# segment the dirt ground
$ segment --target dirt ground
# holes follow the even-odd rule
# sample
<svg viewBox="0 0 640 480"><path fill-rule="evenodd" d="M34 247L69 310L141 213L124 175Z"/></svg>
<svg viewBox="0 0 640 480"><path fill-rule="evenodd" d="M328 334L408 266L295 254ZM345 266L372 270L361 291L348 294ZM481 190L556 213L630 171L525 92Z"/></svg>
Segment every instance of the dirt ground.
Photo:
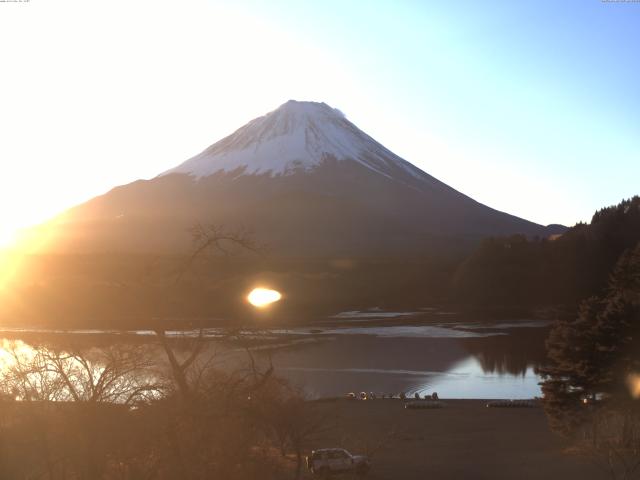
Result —
<svg viewBox="0 0 640 480"><path fill-rule="evenodd" d="M446 407L441 409L405 410L402 401L386 399L369 401L339 400L313 404L334 426L318 439L314 448L343 447L355 454L370 453L373 468L367 478L372 480L447 479L574 479L587 480L608 478L605 472L598 469L592 462L562 453L565 444L549 430L542 408L486 408L486 400L444 400Z"/></svg>

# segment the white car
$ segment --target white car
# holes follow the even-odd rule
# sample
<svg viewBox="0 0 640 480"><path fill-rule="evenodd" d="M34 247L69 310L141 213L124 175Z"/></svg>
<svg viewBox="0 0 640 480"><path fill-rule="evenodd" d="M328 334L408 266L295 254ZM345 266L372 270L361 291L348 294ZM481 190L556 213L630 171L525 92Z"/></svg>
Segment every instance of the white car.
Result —
<svg viewBox="0 0 640 480"><path fill-rule="evenodd" d="M370 468L370 463L368 457L353 455L344 449L338 448L329 448L327 449L321 449L312 451L310 456L306 458L308 468L314 475L318 475L322 477L327 477L333 474L350 473L355 473L360 476L366 475Z"/></svg>

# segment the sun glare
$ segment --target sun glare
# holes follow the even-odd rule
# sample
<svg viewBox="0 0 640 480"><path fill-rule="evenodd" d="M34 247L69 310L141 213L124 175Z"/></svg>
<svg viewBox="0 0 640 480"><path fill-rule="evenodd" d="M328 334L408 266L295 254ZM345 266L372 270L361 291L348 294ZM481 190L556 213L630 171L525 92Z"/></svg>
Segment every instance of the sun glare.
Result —
<svg viewBox="0 0 640 480"><path fill-rule="evenodd" d="M0 249L1 249L13 246L15 244L17 235L14 229L0 227Z"/></svg>
<svg viewBox="0 0 640 480"><path fill-rule="evenodd" d="M628 387L633 398L640 399L640 374L630 374L627 378Z"/></svg>
<svg viewBox="0 0 640 480"><path fill-rule="evenodd" d="M19 270L23 260L23 256L15 253L11 251L10 247L5 247L0 244L0 292L2 292Z"/></svg>
<svg viewBox="0 0 640 480"><path fill-rule="evenodd" d="M275 302L279 301L282 297L281 293L275 290L263 288L255 288L248 294L247 299L250 304L256 307L260 308L265 307Z"/></svg>

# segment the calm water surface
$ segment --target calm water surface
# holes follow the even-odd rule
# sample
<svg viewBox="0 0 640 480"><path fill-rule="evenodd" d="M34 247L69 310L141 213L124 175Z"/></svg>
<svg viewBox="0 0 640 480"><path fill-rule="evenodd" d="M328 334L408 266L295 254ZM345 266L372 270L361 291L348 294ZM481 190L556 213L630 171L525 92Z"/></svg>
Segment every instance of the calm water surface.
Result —
<svg viewBox="0 0 640 480"><path fill-rule="evenodd" d="M534 368L544 362L544 343L549 327L541 322L524 321L466 322L452 316L441 316L442 321L434 322L432 316L426 323L405 313L396 316L385 313L377 318L368 312L364 315L351 314L311 326L263 330L258 333L270 340L270 344L256 349L258 359L266 364L271 362L278 373L300 387L311 398L342 395L349 392L401 393L426 395L437 391L441 398L523 399L541 395ZM240 359L247 353L240 348L219 344L220 329L208 329L206 333L215 348L223 351L223 356ZM108 332L92 330L65 332L66 342L70 337L96 338ZM33 334L48 334L44 331L14 330L10 336L14 339L23 336L26 343ZM153 342L152 331L134 331L120 338L147 337ZM231 368L238 363L222 361L221 368ZM195 332L172 332L177 336ZM255 334L255 330L244 333L249 337ZM55 337L60 332L47 331ZM110 332L111 336L126 332Z"/></svg>
<svg viewBox="0 0 640 480"><path fill-rule="evenodd" d="M342 395L348 392L405 393L412 396L416 393L422 395L437 392L441 398L498 398L511 399L532 398L540 395L539 380L533 369L544 361L544 340L547 329L533 328L504 330L501 335L470 337L404 337L349 334L337 335L311 345L283 349L267 353L279 373L304 389L307 394L313 397Z"/></svg>

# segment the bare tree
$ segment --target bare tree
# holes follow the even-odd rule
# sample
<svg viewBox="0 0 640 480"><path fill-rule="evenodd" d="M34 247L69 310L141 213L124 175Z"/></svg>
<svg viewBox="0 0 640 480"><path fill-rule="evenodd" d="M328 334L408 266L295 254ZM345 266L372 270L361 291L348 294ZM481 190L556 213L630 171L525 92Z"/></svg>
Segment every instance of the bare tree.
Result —
<svg viewBox="0 0 640 480"><path fill-rule="evenodd" d="M84 350L73 347L66 350L58 350L45 346L41 346L28 352L21 351L15 342L5 349L10 359L3 373L0 385L0 389L17 400L30 401L65 401L118 404L132 406L158 398L167 386L158 372L153 369L154 364L148 348L122 344L113 345L105 348Z"/></svg>
<svg viewBox="0 0 640 480"><path fill-rule="evenodd" d="M314 404L306 400L301 392L291 386L288 382L275 376L262 378L261 389L255 393L255 405L250 413L266 434L272 438L276 444L282 457L286 457L289 452L293 454L295 463L293 473L296 480L302 475L303 454L317 438L334 427L333 421L318 409L314 408Z"/></svg>
<svg viewBox="0 0 640 480"><path fill-rule="evenodd" d="M109 467L110 456L124 444L131 409L148 405L162 396L166 389L166 381L153 367L153 360L149 347L119 344L101 348L77 348L55 349L45 345L30 349L20 342L5 344L3 374L0 381L0 392L12 399L11 425L20 436L27 435L23 441L27 456L19 467L30 471L28 478L73 478L90 480L102 477ZM28 459L37 452L39 456L34 459Z"/></svg>
<svg viewBox="0 0 640 480"><path fill-rule="evenodd" d="M190 370L194 365L205 348L207 342L204 338L203 329L200 329L197 337L193 340L185 358L181 359L174 349L167 337L166 330L162 329L156 329L155 333L169 363L171 374L181 398L186 401L192 398L193 391L196 387L193 383L189 381L190 374ZM199 369L198 377L201 377L206 367L210 365L211 357L205 367L197 365Z"/></svg>
<svg viewBox="0 0 640 480"><path fill-rule="evenodd" d="M260 254L265 248L257 244L254 240L251 232L245 228L239 228L235 230L230 230L221 225L196 223L190 230L193 242L193 251L183 266L177 272L173 286L177 285L183 278L185 274L191 270L194 264L199 258L211 255L220 255L229 256L242 251L249 251ZM188 399L194 386L189 384L188 377L189 371L194 365L198 366L196 362L205 349L206 342L203 329L200 328L198 335L191 343L188 348L189 352L184 359L180 360L167 337L167 332L165 328L157 327L154 331L162 348L166 355L171 370L172 376L183 399ZM204 365L199 365L199 372L195 378L201 378L204 371L210 366L211 362L207 360Z"/></svg>

